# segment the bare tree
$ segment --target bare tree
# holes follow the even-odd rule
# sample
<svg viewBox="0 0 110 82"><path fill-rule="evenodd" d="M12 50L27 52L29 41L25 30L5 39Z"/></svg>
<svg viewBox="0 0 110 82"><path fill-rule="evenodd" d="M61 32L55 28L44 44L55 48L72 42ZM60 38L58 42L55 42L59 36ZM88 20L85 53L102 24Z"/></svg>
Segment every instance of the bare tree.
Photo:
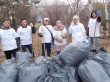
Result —
<svg viewBox="0 0 110 82"><path fill-rule="evenodd" d="M39 1L38 0L34 0L34 2L33 1L33 0L30 1L32 2L28 2L31 0L20 0L22 1L18 0L0 0L0 24L1 24L3 19L7 18L11 18L10 19L12 23L13 28L17 29L16 28L16 25L19 25L21 17L22 18L27 18L29 21L31 17L30 16L30 12L33 5L34 3L35 5L35 1Z"/></svg>
<svg viewBox="0 0 110 82"><path fill-rule="evenodd" d="M66 19L65 15L66 17L68 13L68 5L64 5L64 3L60 2L60 3L56 1L54 1L52 5L42 5L42 7L43 7L41 12L43 17L49 17L50 18L50 22L52 25L56 25L55 24L57 20L61 20L62 21Z"/></svg>
<svg viewBox="0 0 110 82"><path fill-rule="evenodd" d="M80 14L82 10L82 8L83 10L86 5L86 4L81 1L83 0L67 0L67 1L69 5L69 10L73 16L75 14Z"/></svg>

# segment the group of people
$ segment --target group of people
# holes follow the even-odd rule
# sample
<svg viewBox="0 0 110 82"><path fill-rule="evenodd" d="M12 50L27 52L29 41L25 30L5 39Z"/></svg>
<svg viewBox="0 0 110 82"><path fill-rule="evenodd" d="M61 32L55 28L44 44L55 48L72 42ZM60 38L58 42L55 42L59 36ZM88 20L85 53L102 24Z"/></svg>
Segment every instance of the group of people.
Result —
<svg viewBox="0 0 110 82"><path fill-rule="evenodd" d="M10 22L8 19L4 19L6 20L3 20L3 24L1 28L0 29L0 39L3 52L4 51L6 58L7 59L11 59L13 54L13 57L16 57L16 52L20 50L21 46L22 47L22 51L26 52L26 49L27 47L31 54L32 52L33 54L32 50L32 32L33 34L36 33L35 26L34 28L32 23L29 24L31 25L27 25L27 23L26 19L21 19L21 26L17 29L17 33L12 27L11 29Z"/></svg>
<svg viewBox="0 0 110 82"><path fill-rule="evenodd" d="M54 45L54 50L55 50L57 55L59 55L62 50L66 47L67 43L67 37L69 34L70 38L70 42L75 43L79 42L86 43L87 41L87 35L89 38L89 43L91 52L92 51L97 51L98 49L98 39L100 36L100 31L101 21L100 12L96 11L94 11L91 13L91 17L88 23L88 31L86 31L84 25L81 23L80 22L79 16L77 15L74 16L70 26L68 30L66 28L62 23L59 19L58 21L57 19L56 24L54 27L50 25L49 24L49 18L44 18L43 25L40 26L38 32L38 36L41 37L42 52L42 56L45 56L47 50L47 56L50 57L51 55L51 45ZM2 47L2 51L3 50L5 54L7 59L12 59L12 53L14 57L16 56L16 52L19 51L20 47L22 48L22 51L26 52L26 48L28 48L29 52L33 54L32 47L32 33L35 34L36 32L36 30L33 24L31 22L30 25L27 25L27 23L26 19L22 19L21 22L21 26L17 29L17 33L12 27L11 29L9 20L5 20L3 21L3 25L0 30L0 39ZM94 42L94 48L92 48L93 44Z"/></svg>

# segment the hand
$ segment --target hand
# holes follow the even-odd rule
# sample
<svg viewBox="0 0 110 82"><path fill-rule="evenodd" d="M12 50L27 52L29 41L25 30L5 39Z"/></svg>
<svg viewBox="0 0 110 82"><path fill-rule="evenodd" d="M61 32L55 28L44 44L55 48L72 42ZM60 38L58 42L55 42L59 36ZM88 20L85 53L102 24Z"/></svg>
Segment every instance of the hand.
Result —
<svg viewBox="0 0 110 82"><path fill-rule="evenodd" d="M21 45L18 45L17 48L20 49L22 48Z"/></svg>
<svg viewBox="0 0 110 82"><path fill-rule="evenodd" d="M50 42L52 43L50 44L54 46L54 42Z"/></svg>
<svg viewBox="0 0 110 82"><path fill-rule="evenodd" d="M30 26L33 27L34 26L33 23L30 23Z"/></svg>
<svg viewBox="0 0 110 82"><path fill-rule="evenodd" d="M58 38L57 41L61 43L62 43L64 39L62 38Z"/></svg>
<svg viewBox="0 0 110 82"><path fill-rule="evenodd" d="M87 44L87 42L85 41L82 42L85 44Z"/></svg>
<svg viewBox="0 0 110 82"><path fill-rule="evenodd" d="M42 34L43 37L44 35L44 33L40 33Z"/></svg>
<svg viewBox="0 0 110 82"><path fill-rule="evenodd" d="M54 37L56 41L58 38L57 36Z"/></svg>
<svg viewBox="0 0 110 82"><path fill-rule="evenodd" d="M100 15L100 11L96 11L97 16L99 17Z"/></svg>
<svg viewBox="0 0 110 82"><path fill-rule="evenodd" d="M65 39L65 36L62 36L63 39Z"/></svg>
<svg viewBox="0 0 110 82"><path fill-rule="evenodd" d="M20 48L23 46L19 45Z"/></svg>
<svg viewBox="0 0 110 82"><path fill-rule="evenodd" d="M63 34L61 34L61 37L64 39L67 37Z"/></svg>

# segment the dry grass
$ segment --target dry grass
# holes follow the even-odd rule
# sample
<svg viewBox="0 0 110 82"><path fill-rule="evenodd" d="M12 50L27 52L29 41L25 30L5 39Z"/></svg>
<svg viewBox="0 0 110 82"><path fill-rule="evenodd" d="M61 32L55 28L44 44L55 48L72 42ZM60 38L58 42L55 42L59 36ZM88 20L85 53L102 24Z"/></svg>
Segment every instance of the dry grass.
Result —
<svg viewBox="0 0 110 82"><path fill-rule="evenodd" d="M33 35L33 49L34 51L36 56L39 55L41 55L41 40L38 36L36 31L36 34ZM109 42L110 39L100 39L99 42L99 48L103 47L106 48L109 53L110 53L110 40ZM4 53L1 49L1 45L0 48L0 63L4 61L5 59L6 61ZM53 46L52 49L52 55L50 56L54 56L56 54L53 49ZM39 25L37 25L36 28L38 30Z"/></svg>

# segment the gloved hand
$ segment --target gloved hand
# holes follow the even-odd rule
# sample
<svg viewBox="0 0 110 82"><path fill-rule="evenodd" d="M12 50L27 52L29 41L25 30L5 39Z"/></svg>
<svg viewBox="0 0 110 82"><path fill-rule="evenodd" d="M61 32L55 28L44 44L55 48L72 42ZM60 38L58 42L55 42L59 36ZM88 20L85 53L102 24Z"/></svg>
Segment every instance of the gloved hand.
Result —
<svg viewBox="0 0 110 82"><path fill-rule="evenodd" d="M100 11L96 11L96 13L99 17L100 15Z"/></svg>
<svg viewBox="0 0 110 82"><path fill-rule="evenodd" d="M82 42L85 44L87 44L87 42L85 41Z"/></svg>
<svg viewBox="0 0 110 82"><path fill-rule="evenodd" d="M54 42L50 42L52 43L50 44L54 46Z"/></svg>

